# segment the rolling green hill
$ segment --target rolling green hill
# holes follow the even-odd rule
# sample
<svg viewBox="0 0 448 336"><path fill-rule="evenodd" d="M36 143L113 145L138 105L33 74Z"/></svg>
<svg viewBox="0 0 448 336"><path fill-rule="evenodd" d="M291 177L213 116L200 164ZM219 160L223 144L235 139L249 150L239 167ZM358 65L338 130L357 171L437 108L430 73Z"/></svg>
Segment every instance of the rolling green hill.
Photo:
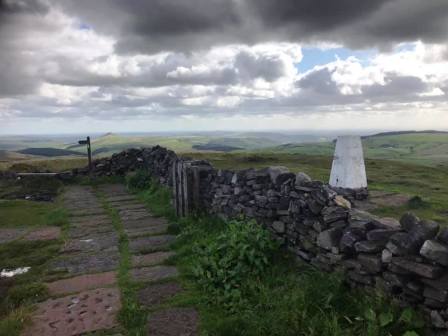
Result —
<svg viewBox="0 0 448 336"><path fill-rule="evenodd" d="M42 147L44 148L28 148L21 150L17 151L17 153L25 154L42 156L47 157L68 156L73 156L71 155L80 156L84 156L85 154L75 151L65 149L51 148L52 147L48 148Z"/></svg>
<svg viewBox="0 0 448 336"><path fill-rule="evenodd" d="M92 136L92 151L94 156L99 157L108 156L128 148L137 147L149 147L157 145L163 146L180 153L209 151L207 152L242 152L253 151L258 152L333 156L334 144L331 136L319 135L305 135L297 133L241 132L202 132L204 133L142 134L137 135L108 133L101 136ZM429 166L448 165L448 132L440 132L432 131L420 132L410 131L408 132L395 132L381 133L363 137L363 143L366 158L391 160ZM28 137L22 136L0 137L0 150L7 150L11 153L17 152L44 155L49 153L53 156L61 156L74 155L78 152L85 155L85 146L78 145L77 140L83 136ZM22 151L32 144L33 152Z"/></svg>
<svg viewBox="0 0 448 336"><path fill-rule="evenodd" d="M448 132L399 132L395 133L384 133L362 138L365 157L371 159L377 159L392 160L430 166L444 165L448 165ZM287 144L268 149L267 151L294 154L323 155L332 155L334 148L334 142L327 142L323 143L299 144Z"/></svg>

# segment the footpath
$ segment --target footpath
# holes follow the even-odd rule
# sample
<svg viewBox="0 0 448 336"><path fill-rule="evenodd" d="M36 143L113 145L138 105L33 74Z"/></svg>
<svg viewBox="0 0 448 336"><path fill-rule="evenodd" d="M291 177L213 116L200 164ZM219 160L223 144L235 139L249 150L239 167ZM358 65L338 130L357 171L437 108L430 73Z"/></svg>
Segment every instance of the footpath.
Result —
<svg viewBox="0 0 448 336"><path fill-rule="evenodd" d="M175 236L167 234L168 224L165 219L154 217L143 203L127 191L124 185L102 185L95 189L89 186L75 186L68 188L63 197L64 206L70 213L70 224L67 234L67 238L58 258L50 264L47 285L51 298L36 305L31 318L31 322L23 332L23 336L56 336L79 335L98 332L102 335L126 335L127 331L120 325L119 313L125 299L126 291L122 288L119 279L127 279L137 288L136 299L139 306L148 312L147 327L147 334L152 336L197 335L198 315L194 308L174 307L164 305L184 290L176 279L179 274L177 268L169 264L169 259L174 255L169 246L174 242Z"/></svg>

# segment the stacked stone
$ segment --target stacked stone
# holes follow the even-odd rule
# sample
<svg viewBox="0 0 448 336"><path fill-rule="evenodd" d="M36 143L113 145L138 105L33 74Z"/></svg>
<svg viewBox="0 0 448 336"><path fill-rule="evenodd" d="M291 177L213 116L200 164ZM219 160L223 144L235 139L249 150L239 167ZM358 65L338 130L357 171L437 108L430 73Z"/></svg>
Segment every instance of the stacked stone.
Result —
<svg viewBox="0 0 448 336"><path fill-rule="evenodd" d="M419 306L428 313L434 326L438 328L446 328L448 317L448 274L445 269L448 264L448 230L444 229L439 232L439 226L436 222L421 220L411 213L405 214L399 222L389 218L378 218L367 213L354 209L349 211L348 225L341 228L333 228L320 233L317 240L317 245L324 250L331 251L332 255L320 252L316 258L320 262L345 271L349 282L357 286L375 286L401 300L401 302ZM323 269L332 270L330 266Z"/></svg>
<svg viewBox="0 0 448 336"><path fill-rule="evenodd" d="M158 146L150 148L145 148L142 153L144 165L154 177L158 178L159 182L167 185L172 186L172 170L173 164L177 159L177 155L172 151L165 148Z"/></svg>
<svg viewBox="0 0 448 336"><path fill-rule="evenodd" d="M148 169L151 174L159 179L161 183L171 185L171 181L170 181L172 165L177 158L176 154L174 152L159 146L149 148L139 149L133 148L114 154L110 157L100 159L93 161L93 170L92 174L95 176L104 176L125 175L126 173L140 169ZM73 174L89 174L88 167L73 170Z"/></svg>
<svg viewBox="0 0 448 336"><path fill-rule="evenodd" d="M358 199L365 196L365 190L352 196L319 181L313 181L304 173L293 174L284 167L271 167L259 170L249 169L240 171L216 170L211 165L209 170L200 171L199 189L200 202L203 211L227 218L234 218L242 215L255 220L269 229L280 242L300 258L326 271L342 270L352 286L378 287L400 299L402 303L419 306L428 312L434 327L448 329L448 229L439 230L438 223L419 219L408 212L399 221L389 218L380 218L354 208L348 199ZM163 184L172 185L171 172L174 162L178 159L175 153L157 146L149 149L127 151L101 161L105 165L95 170L97 174L114 174L145 167Z"/></svg>

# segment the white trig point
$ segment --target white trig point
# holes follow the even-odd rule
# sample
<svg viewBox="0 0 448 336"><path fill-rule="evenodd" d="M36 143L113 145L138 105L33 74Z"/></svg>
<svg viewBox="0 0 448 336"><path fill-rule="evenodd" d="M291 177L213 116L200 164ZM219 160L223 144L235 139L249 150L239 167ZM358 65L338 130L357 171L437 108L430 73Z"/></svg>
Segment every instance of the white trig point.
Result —
<svg viewBox="0 0 448 336"><path fill-rule="evenodd" d="M361 138L358 136L339 136L337 139L335 151L332 166L330 180L329 184L334 187L337 187L349 189L359 189L367 187L367 180Z"/></svg>

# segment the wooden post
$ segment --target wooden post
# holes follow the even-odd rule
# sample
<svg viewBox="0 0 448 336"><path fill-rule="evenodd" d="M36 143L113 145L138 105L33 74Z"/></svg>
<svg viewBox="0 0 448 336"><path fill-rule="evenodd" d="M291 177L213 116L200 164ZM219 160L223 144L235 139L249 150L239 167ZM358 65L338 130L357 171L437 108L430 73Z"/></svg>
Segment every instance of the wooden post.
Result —
<svg viewBox="0 0 448 336"><path fill-rule="evenodd" d="M173 180L173 191L174 205L177 216L182 217L186 216L190 214L201 206L200 183L200 172L204 169L210 169L210 167L195 166L193 161L188 161L178 160L173 163L173 172L172 176Z"/></svg>
<svg viewBox="0 0 448 336"><path fill-rule="evenodd" d="M91 137L87 136L87 145L88 159L89 171L89 175L93 174L92 173L92 163L91 146L90 138Z"/></svg>
<svg viewBox="0 0 448 336"><path fill-rule="evenodd" d="M92 163L91 146L90 138L91 137L87 136L86 140L82 140L78 141L78 144L81 145L86 145L87 147L88 163L89 171L89 175L91 175L92 171Z"/></svg>
<svg viewBox="0 0 448 336"><path fill-rule="evenodd" d="M172 173L172 180L173 194L173 198L174 202L173 203L176 214L176 216L179 216L180 214L179 207L178 192L177 173L177 164L178 164L177 160L173 162Z"/></svg>

